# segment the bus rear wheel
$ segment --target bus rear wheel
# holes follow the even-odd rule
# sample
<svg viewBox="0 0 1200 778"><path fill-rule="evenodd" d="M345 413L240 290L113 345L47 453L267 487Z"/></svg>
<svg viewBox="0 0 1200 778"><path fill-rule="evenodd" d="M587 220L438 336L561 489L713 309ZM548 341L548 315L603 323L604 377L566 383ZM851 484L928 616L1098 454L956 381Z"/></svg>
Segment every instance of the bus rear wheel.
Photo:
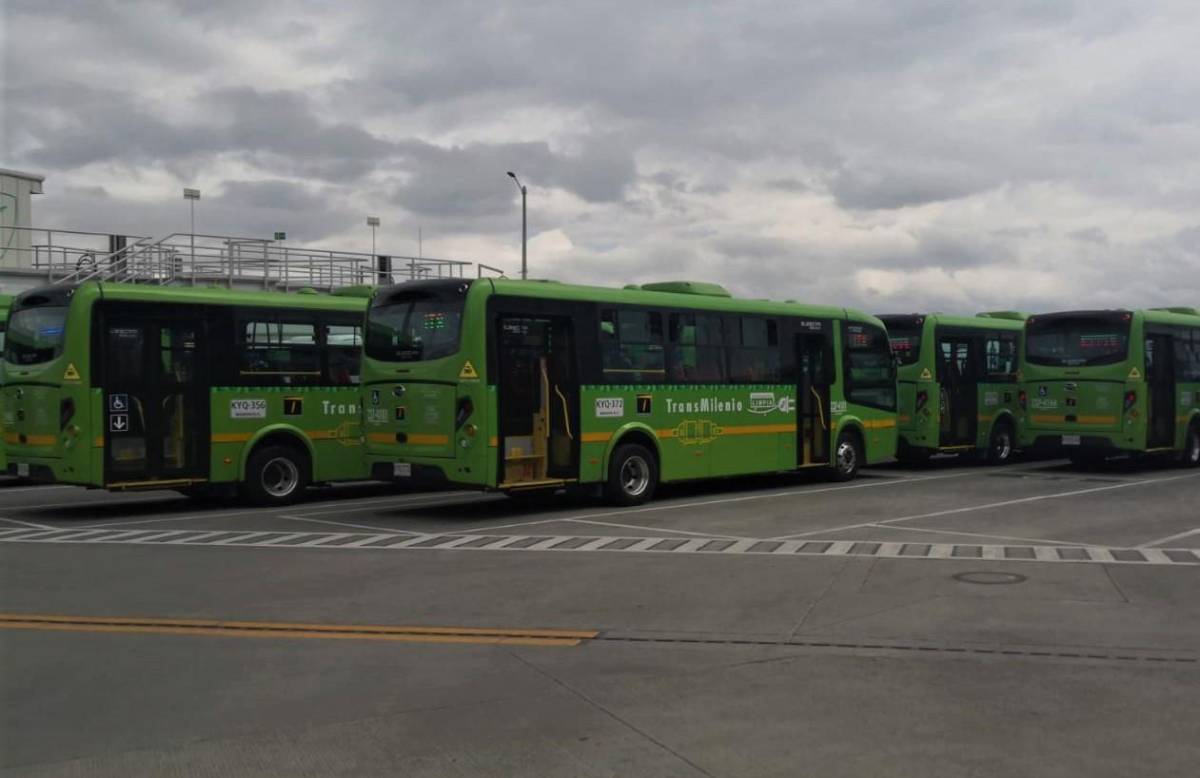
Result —
<svg viewBox="0 0 1200 778"><path fill-rule="evenodd" d="M245 498L254 504L264 506L279 506L292 504L301 498L309 482L308 458L294 447L281 445L269 445L254 451L247 462L246 477L242 490Z"/></svg>
<svg viewBox="0 0 1200 778"><path fill-rule="evenodd" d="M605 489L605 498L615 505L628 506L641 504L651 500L657 486L659 474L657 461L653 453L643 446L635 443L621 444L614 452L610 460L608 477Z"/></svg>
<svg viewBox="0 0 1200 778"><path fill-rule="evenodd" d="M851 430L843 430L838 437L835 452L835 457L832 469L832 475L835 481L849 481L856 477L861 467L863 460L863 453L861 441L857 433Z"/></svg>
<svg viewBox="0 0 1200 778"><path fill-rule="evenodd" d="M1200 424L1193 423L1189 428L1185 436L1184 448L1180 458L1180 463L1182 466L1192 468L1200 466Z"/></svg>
<svg viewBox="0 0 1200 778"><path fill-rule="evenodd" d="M1002 465L1008 463L1011 459L1015 446L1014 442L1015 438L1012 425L1005 421L1001 421L995 425L991 434L988 446L984 456L985 462L990 465Z"/></svg>

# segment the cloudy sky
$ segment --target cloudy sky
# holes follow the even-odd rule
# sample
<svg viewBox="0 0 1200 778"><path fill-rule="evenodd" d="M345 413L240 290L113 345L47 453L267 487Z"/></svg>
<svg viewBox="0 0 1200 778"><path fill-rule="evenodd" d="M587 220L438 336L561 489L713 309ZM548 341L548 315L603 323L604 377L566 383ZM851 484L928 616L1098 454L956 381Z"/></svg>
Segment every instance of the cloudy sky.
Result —
<svg viewBox="0 0 1200 778"><path fill-rule="evenodd" d="M188 229L181 186L199 186L198 231L257 237L284 229L295 242L369 251L368 214L381 216L380 251L414 254L419 227L427 255L519 268L520 195L504 171L515 169L529 187L531 275L610 285L675 278L716 281L743 295L846 304L874 311L1200 305L1200 11L1194 1L915 0L697 3L693 2L421 2L1 0L0 165L46 173L46 194L34 202L38 225L156 235Z"/></svg>

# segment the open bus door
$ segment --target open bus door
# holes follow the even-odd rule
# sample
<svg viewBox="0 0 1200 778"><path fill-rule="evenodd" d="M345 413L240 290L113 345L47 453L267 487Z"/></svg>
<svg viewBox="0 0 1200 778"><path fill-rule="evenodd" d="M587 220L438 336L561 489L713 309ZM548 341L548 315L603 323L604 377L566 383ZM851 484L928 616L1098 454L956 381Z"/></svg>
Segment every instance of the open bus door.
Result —
<svg viewBox="0 0 1200 778"><path fill-rule="evenodd" d="M975 446L977 433L977 383L979 374L976 351L969 337L948 335L937 338L937 377L940 384L940 427L939 442L941 446Z"/></svg>
<svg viewBox="0 0 1200 778"><path fill-rule="evenodd" d="M209 407L202 316L138 311L130 304L118 311L105 311L95 332L94 360L102 385L105 485L137 484L154 481L194 481L208 478Z"/></svg>
<svg viewBox="0 0 1200 778"><path fill-rule="evenodd" d="M799 466L828 465L830 461L829 442L830 397L828 348L827 337L819 333L798 333L796 337L796 347L798 382L797 393L797 423Z"/></svg>
<svg viewBox="0 0 1200 778"><path fill-rule="evenodd" d="M578 381L576 373L572 319L566 316L502 315L497 319L499 414L499 441L501 461L501 486L515 488L550 487L578 477Z"/></svg>
<svg viewBox="0 0 1200 778"><path fill-rule="evenodd" d="M1147 448L1160 448L1173 447L1175 443L1175 402L1176 398L1173 343L1171 337L1165 334L1148 334L1145 339L1146 377L1148 398Z"/></svg>

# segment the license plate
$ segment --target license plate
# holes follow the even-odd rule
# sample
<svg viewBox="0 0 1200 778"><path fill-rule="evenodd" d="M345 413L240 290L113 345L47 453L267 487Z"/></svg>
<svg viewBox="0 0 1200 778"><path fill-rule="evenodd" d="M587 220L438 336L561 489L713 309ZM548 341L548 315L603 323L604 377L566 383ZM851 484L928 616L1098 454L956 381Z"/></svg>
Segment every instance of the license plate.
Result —
<svg viewBox="0 0 1200 778"><path fill-rule="evenodd" d="M1067 446L1077 446L1081 445L1081 435L1062 435L1062 445Z"/></svg>
<svg viewBox="0 0 1200 778"><path fill-rule="evenodd" d="M29 477L30 467L28 463L18 463L16 468L17 476L22 477Z"/></svg>
<svg viewBox="0 0 1200 778"><path fill-rule="evenodd" d="M411 477L412 473L412 467L411 463L394 463L394 469L393 473L394 477Z"/></svg>

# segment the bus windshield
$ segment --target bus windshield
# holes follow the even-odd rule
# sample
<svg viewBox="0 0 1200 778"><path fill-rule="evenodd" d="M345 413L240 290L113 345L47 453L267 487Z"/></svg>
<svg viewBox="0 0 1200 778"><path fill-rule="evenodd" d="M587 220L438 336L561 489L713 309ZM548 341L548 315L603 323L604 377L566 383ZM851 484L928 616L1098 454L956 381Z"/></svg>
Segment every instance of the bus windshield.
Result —
<svg viewBox="0 0 1200 778"><path fill-rule="evenodd" d="M65 335L65 322L68 310L66 306L44 306L17 310L9 319L4 352L4 359L14 365L32 365L49 361L61 354Z"/></svg>
<svg viewBox="0 0 1200 778"><path fill-rule="evenodd" d="M467 284L448 290L422 289L395 293L383 303L370 309L366 342L366 355L378 360L406 362L436 359L451 355L457 351Z"/></svg>
<svg viewBox="0 0 1200 778"><path fill-rule="evenodd" d="M1028 325L1026 344L1027 360L1033 364L1058 367L1074 367L1107 365L1123 362L1127 357L1130 324L1127 319L1096 316L1037 318Z"/></svg>
<svg viewBox="0 0 1200 778"><path fill-rule="evenodd" d="M899 365L911 365L919 361L921 349L921 328L906 329L889 326L888 331L891 349Z"/></svg>

